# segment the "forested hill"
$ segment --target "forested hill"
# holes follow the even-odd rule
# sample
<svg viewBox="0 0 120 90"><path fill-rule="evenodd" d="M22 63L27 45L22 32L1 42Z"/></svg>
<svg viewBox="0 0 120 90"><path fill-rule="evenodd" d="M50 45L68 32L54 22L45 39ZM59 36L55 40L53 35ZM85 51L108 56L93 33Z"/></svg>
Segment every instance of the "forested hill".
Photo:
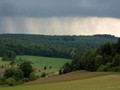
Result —
<svg viewBox="0 0 120 90"><path fill-rule="evenodd" d="M40 35L22 34L0 34L0 55L2 56L3 53L9 50L15 51L17 55L32 55L43 56L56 57L71 58L78 51L80 52L78 53L83 53L85 51L89 49L93 49L98 47L103 44L107 42L116 42L118 38L110 35L102 35L84 36L60 36L54 35L56 36L44 35Z"/></svg>

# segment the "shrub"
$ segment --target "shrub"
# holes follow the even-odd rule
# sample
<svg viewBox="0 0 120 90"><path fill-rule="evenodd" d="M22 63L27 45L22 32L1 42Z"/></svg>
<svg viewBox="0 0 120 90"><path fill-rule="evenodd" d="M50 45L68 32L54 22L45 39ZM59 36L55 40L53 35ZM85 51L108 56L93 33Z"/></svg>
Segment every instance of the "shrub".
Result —
<svg viewBox="0 0 120 90"><path fill-rule="evenodd" d="M50 65L49 69L53 68L51 67Z"/></svg>
<svg viewBox="0 0 120 90"><path fill-rule="evenodd" d="M24 83L22 78L21 80L17 81L17 84L23 84Z"/></svg>
<svg viewBox="0 0 120 90"><path fill-rule="evenodd" d="M63 70L61 68L59 71L59 75L63 74Z"/></svg>
<svg viewBox="0 0 120 90"><path fill-rule="evenodd" d="M15 74L15 79L18 81L24 78L24 75L22 71L23 70L17 69L17 72Z"/></svg>
<svg viewBox="0 0 120 90"><path fill-rule="evenodd" d="M48 69L46 68L48 67L44 66L44 70Z"/></svg>
<svg viewBox="0 0 120 90"><path fill-rule="evenodd" d="M41 75L41 77L46 77L47 75L44 71Z"/></svg>
<svg viewBox="0 0 120 90"><path fill-rule="evenodd" d="M113 64L116 68L116 66L120 66L120 54L118 55L116 55L113 59Z"/></svg>
<svg viewBox="0 0 120 90"><path fill-rule="evenodd" d="M112 68L112 70L116 72L120 72L120 66L119 66Z"/></svg>
<svg viewBox="0 0 120 90"><path fill-rule="evenodd" d="M29 82L30 81L29 78L25 78L24 77L23 82Z"/></svg>
<svg viewBox="0 0 120 90"><path fill-rule="evenodd" d="M33 71L30 75L29 80L30 78L30 81L38 79L37 78L37 77Z"/></svg>
<svg viewBox="0 0 120 90"><path fill-rule="evenodd" d="M14 77L15 80L18 81L23 78L23 72L19 69L9 68L11 69L6 69L4 76L6 78Z"/></svg>
<svg viewBox="0 0 120 90"><path fill-rule="evenodd" d="M1 60L4 61L10 61L8 56L4 56L4 58L3 56Z"/></svg>
<svg viewBox="0 0 120 90"><path fill-rule="evenodd" d="M28 61L24 61L24 62L20 64L19 69L21 69L23 71L24 75L25 78L29 78L30 74L33 72L33 68L31 64L32 64L32 63Z"/></svg>
<svg viewBox="0 0 120 90"><path fill-rule="evenodd" d="M63 71L64 74L72 71L71 65L68 63L64 63L66 64L62 67Z"/></svg>
<svg viewBox="0 0 120 90"><path fill-rule="evenodd" d="M5 78L13 77L15 72L13 68L9 68L11 69L6 69L4 75Z"/></svg>
<svg viewBox="0 0 120 90"><path fill-rule="evenodd" d="M108 63L105 65L101 65L98 69L98 71L113 71L112 68L113 64L112 66L112 63Z"/></svg>
<svg viewBox="0 0 120 90"><path fill-rule="evenodd" d="M6 84L10 85L8 86L13 86L17 84L16 80L13 78L11 77L5 80L6 82Z"/></svg>
<svg viewBox="0 0 120 90"><path fill-rule="evenodd" d="M98 71L107 71L107 67L105 65L101 65L98 69Z"/></svg>
<svg viewBox="0 0 120 90"><path fill-rule="evenodd" d="M4 83L4 78L0 77L0 85L4 85L5 81Z"/></svg>

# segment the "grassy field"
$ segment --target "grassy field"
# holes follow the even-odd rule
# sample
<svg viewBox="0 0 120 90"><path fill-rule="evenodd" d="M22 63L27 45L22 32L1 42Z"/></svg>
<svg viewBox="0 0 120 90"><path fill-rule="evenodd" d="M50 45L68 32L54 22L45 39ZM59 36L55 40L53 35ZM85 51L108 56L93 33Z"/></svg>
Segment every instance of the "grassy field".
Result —
<svg viewBox="0 0 120 90"><path fill-rule="evenodd" d="M34 67L37 68L41 68L45 66L50 67L51 66L53 68L57 68L57 69L61 68L61 65L62 67L65 63L69 62L70 64L71 60L70 59L58 58L45 57L37 56L33 56L24 55L20 56L17 56L17 58L16 63L20 63L23 62L18 59L21 58L23 60L31 61L32 62ZM10 62L8 61L3 61L5 62L1 61L1 56L0 58L0 66L4 65L2 66L9 65Z"/></svg>
<svg viewBox="0 0 120 90"><path fill-rule="evenodd" d="M96 72L97 73L91 72L82 72L83 74L80 76L81 78L73 80L67 81L58 82L50 83L42 84L30 85L32 84L28 85L23 86L23 85L11 87L1 87L0 90L120 90L120 74L116 73L105 73L107 74L103 73L103 74L99 72L98 73ZM74 77L76 73L76 75L79 73L81 74L81 72L77 72L73 73L71 73L72 76L74 74ZM89 79L88 77L89 75Z"/></svg>
<svg viewBox="0 0 120 90"><path fill-rule="evenodd" d="M35 56L31 56L24 55L20 56L17 56L17 63L18 62L22 62L18 60L20 58L24 59L22 60L27 60L32 62L34 67L39 68L41 68L45 66L50 67L51 66L53 68L58 68L58 69L62 67L60 66L62 66L67 62L71 62L71 60L70 59L58 58L45 57Z"/></svg>
<svg viewBox="0 0 120 90"><path fill-rule="evenodd" d="M58 58L45 57L35 56L21 55L23 56L17 56L16 63L18 63L18 64L24 61L21 61L23 60L31 61L33 64L32 63L34 70L35 68L35 71L38 76L42 74L44 72L49 74L53 74L54 72L54 75L57 71L58 73L58 71L65 63L69 62L70 64L71 60L70 59ZM4 66L4 68L0 68L0 73L1 71L0 76L4 74L2 73L4 70L4 69L9 67L10 66L9 63L11 62L5 61L1 61L1 57L0 60L0 67ZM45 71L43 68L45 65L47 68ZM52 67L53 68L49 69L50 65ZM21 58L21 60L20 60L19 58Z"/></svg>

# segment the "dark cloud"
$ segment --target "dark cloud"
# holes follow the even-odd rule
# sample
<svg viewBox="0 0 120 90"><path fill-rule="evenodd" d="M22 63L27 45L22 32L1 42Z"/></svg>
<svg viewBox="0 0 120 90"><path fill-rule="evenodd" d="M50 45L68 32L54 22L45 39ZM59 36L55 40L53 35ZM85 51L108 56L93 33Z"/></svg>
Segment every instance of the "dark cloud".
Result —
<svg viewBox="0 0 120 90"><path fill-rule="evenodd" d="M3 3L0 7L0 15L3 16L14 16L15 14L15 8L12 4L8 3Z"/></svg>
<svg viewBox="0 0 120 90"><path fill-rule="evenodd" d="M115 17L119 18L120 16L119 7L120 9L120 0L0 0L0 16L24 16L29 17L27 16L34 17L43 17L66 16L90 16L107 17Z"/></svg>

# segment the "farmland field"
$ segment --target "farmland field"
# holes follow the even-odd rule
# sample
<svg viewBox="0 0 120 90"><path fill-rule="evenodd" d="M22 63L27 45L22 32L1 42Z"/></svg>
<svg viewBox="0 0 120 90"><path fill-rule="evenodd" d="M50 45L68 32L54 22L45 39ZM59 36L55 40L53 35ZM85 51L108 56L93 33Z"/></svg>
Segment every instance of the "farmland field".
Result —
<svg viewBox="0 0 120 90"><path fill-rule="evenodd" d="M36 82L36 85L22 85L11 87L1 87L0 90L120 90L120 74L118 73L105 73L107 74L103 73L102 75L102 72L97 75L99 73L89 72L87 73L88 72L83 72L82 73L85 73L86 74L81 74L81 73L82 72L77 72L78 73L74 73L77 74L79 73L82 75L82 78L77 79L68 81L54 82L54 83L38 84ZM91 76L89 78L85 76L89 76L91 73ZM73 73L71 73L72 74L73 76Z"/></svg>
<svg viewBox="0 0 120 90"><path fill-rule="evenodd" d="M32 56L24 55L20 56L17 56L16 64L17 63L23 62L18 59L21 58L23 60L31 61L32 62L34 67L37 68L41 68L45 66L49 67L50 66L53 68L57 68L57 69L61 68L61 65L62 67L65 63L69 62L70 64L71 60L70 59L58 58L45 57L37 56ZM7 61L3 61L5 62L1 61L1 56L0 58L0 63L1 67L3 65L7 65L11 62Z"/></svg>
<svg viewBox="0 0 120 90"><path fill-rule="evenodd" d="M33 64L32 63L33 67L34 69L35 67L35 71L38 76L42 74L43 72L48 73L57 73L58 75L58 71L65 63L69 62L70 64L71 60L70 59L58 58L45 57L37 56L33 56L24 55L20 56L17 56L16 63L18 64L24 61L21 61L23 60L31 61ZM4 69L10 67L9 63L11 62L7 61L1 61L1 57L0 60L0 67L4 66L3 67L5 68L1 68L0 71L2 71L0 75L3 75L3 73L2 73ZM45 65L47 68L46 70L42 69L44 68ZM51 69L48 68L51 66ZM21 58L21 60L20 60L19 58Z"/></svg>
<svg viewBox="0 0 120 90"><path fill-rule="evenodd" d="M60 66L62 66L67 62L71 62L71 60L69 59L57 58L45 57L35 56L31 56L24 55L20 56L17 56L17 63L18 62L22 62L18 60L20 58L24 59L22 60L27 60L32 62L34 67L40 68L45 66L50 67L51 66L53 68L58 68L58 69L62 67Z"/></svg>

